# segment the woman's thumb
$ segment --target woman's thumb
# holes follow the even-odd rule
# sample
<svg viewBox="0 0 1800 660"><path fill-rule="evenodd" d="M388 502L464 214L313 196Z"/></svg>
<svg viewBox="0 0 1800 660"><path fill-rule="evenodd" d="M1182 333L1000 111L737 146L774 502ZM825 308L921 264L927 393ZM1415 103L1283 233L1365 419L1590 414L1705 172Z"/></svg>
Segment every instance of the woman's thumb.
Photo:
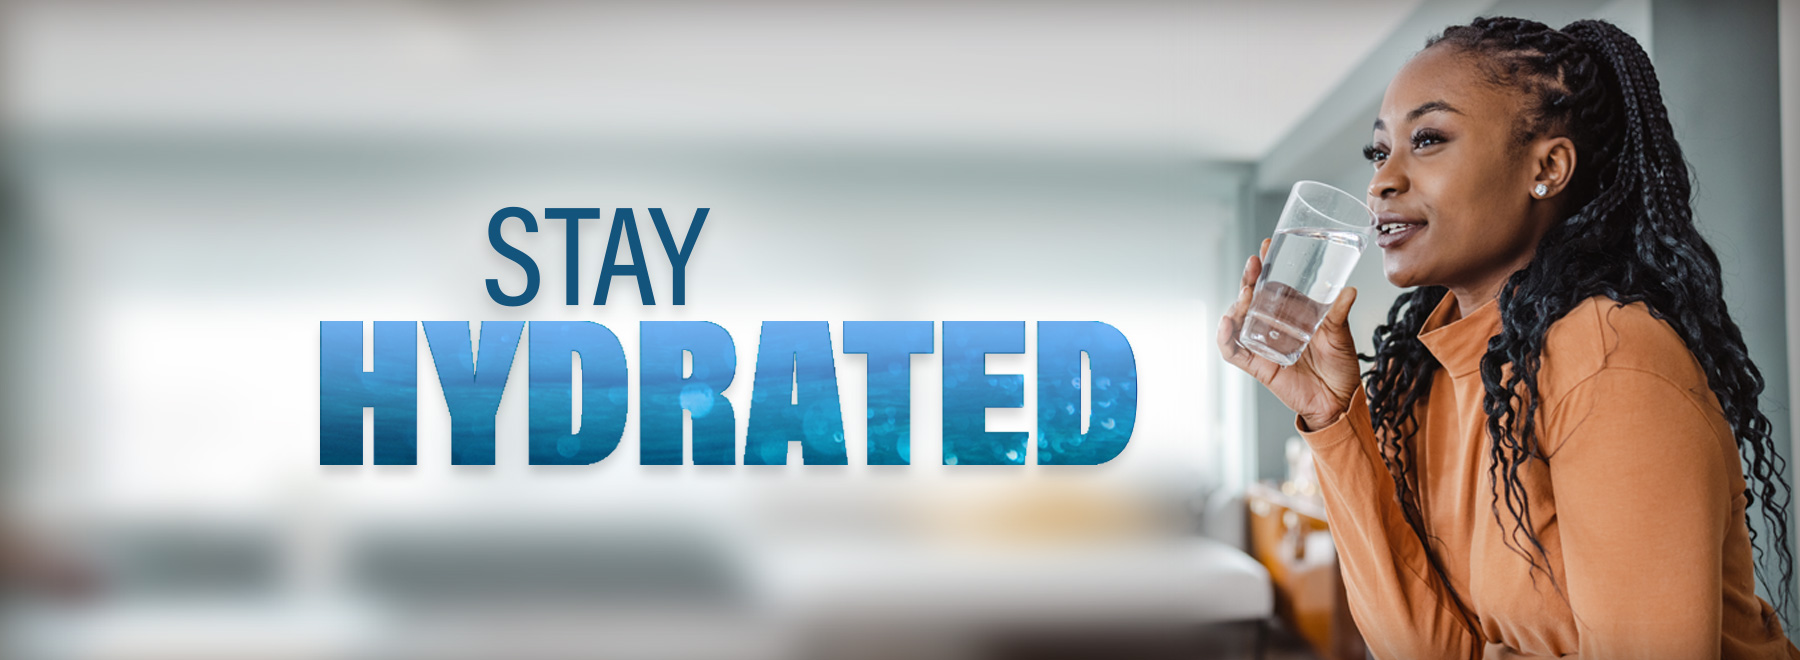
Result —
<svg viewBox="0 0 1800 660"><path fill-rule="evenodd" d="M1353 287L1346 287L1340 294L1327 315L1327 322L1336 327L1346 327L1348 315L1357 295L1357 290Z"/></svg>

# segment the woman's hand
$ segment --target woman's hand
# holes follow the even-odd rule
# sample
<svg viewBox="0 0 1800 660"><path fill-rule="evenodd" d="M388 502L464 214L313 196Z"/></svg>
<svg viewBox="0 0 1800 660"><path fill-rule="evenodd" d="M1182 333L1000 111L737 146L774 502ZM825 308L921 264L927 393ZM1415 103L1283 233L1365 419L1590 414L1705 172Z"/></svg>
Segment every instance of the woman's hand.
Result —
<svg viewBox="0 0 1800 660"><path fill-rule="evenodd" d="M1356 296L1354 287L1342 291L1297 361L1286 368L1241 346L1236 341L1248 310L1270 241L1265 238L1259 255L1250 257L1246 265L1237 299L1221 319L1216 340L1221 353L1227 362L1253 376L1299 416L1309 430L1320 429L1334 421L1347 409L1360 381L1360 369L1356 356L1355 343L1347 324L1347 316Z"/></svg>

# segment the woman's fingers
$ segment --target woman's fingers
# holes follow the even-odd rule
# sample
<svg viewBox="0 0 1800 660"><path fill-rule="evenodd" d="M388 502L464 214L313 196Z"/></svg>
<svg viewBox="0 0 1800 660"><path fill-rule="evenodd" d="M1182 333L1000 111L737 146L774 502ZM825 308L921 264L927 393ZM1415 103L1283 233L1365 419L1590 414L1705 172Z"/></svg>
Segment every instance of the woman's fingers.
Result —
<svg viewBox="0 0 1800 660"><path fill-rule="evenodd" d="M1355 389L1360 379L1356 344L1348 325L1348 315L1358 292L1353 288L1346 288L1332 305L1307 351L1308 357L1313 360L1314 371L1330 393L1333 401L1342 402Z"/></svg>
<svg viewBox="0 0 1800 660"><path fill-rule="evenodd" d="M1357 294L1354 288L1346 288L1333 303L1314 338L1314 345L1309 347L1294 366L1286 368L1237 344L1236 340L1245 320L1272 241L1266 239L1260 244L1259 255L1247 258L1237 297L1220 320L1216 341L1226 362L1251 375L1285 403L1296 410L1323 409L1325 399L1343 399L1337 391L1343 383L1330 382L1334 379L1350 383L1346 392L1355 390L1356 372L1354 346L1347 329L1347 317ZM1347 368L1345 357L1349 352Z"/></svg>
<svg viewBox="0 0 1800 660"><path fill-rule="evenodd" d="M1227 316L1222 318L1216 340L1219 346L1221 354L1228 363L1247 373L1266 386L1279 370L1279 365L1260 356L1238 344L1236 340L1241 323L1241 316Z"/></svg>
<svg viewBox="0 0 1800 660"><path fill-rule="evenodd" d="M1239 322L1237 318L1229 314L1221 317L1215 339L1221 355L1228 363L1242 368L1240 354L1244 349L1236 343L1235 339L1239 328Z"/></svg>
<svg viewBox="0 0 1800 660"><path fill-rule="evenodd" d="M1354 287L1345 287L1327 311L1311 344L1316 344L1318 349L1329 353L1347 351L1354 353L1354 341L1351 337L1347 322L1348 314L1358 292ZM1308 353L1313 352L1314 346L1308 345Z"/></svg>
<svg viewBox="0 0 1800 660"><path fill-rule="evenodd" d="M1334 328L1347 327L1347 319L1348 315L1357 295L1356 287L1346 287L1341 293L1328 312L1326 321Z"/></svg>
<svg viewBox="0 0 1800 660"><path fill-rule="evenodd" d="M1221 354L1230 364L1246 371L1250 370L1254 354L1237 344L1236 338L1253 296L1255 282L1260 273L1260 263L1258 257L1249 257L1246 262L1237 297L1229 307L1221 318L1216 340Z"/></svg>
<svg viewBox="0 0 1800 660"><path fill-rule="evenodd" d="M1236 360L1237 354L1243 349L1236 344L1235 337L1247 309L1252 290L1251 286L1254 281L1253 272L1255 265L1255 257L1246 260L1244 271L1237 297L1221 317L1217 340L1222 355L1234 365L1242 367Z"/></svg>
<svg viewBox="0 0 1800 660"><path fill-rule="evenodd" d="M1237 343L1237 337L1241 327L1242 313L1235 315L1227 315L1221 318L1220 325L1216 338L1220 353L1227 363L1261 380L1263 376L1258 373L1256 362L1262 358Z"/></svg>
<svg viewBox="0 0 1800 660"><path fill-rule="evenodd" d="M1235 299L1226 312L1228 316L1242 317L1248 308L1253 296L1255 283L1260 274L1261 266L1260 261L1255 257L1250 257L1246 262L1244 271L1240 281L1240 288Z"/></svg>

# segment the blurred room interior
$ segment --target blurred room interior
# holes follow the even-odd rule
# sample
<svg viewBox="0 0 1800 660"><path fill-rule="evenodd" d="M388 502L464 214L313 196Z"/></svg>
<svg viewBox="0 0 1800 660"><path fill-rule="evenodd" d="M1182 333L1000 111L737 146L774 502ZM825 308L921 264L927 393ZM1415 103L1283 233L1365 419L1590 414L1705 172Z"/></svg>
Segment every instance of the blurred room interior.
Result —
<svg viewBox="0 0 1800 660"><path fill-rule="evenodd" d="M1790 437L1792 338L1800 165L1796 9L1773 2L1436 0L1055 3L454 1L282 2L66 0L1 2L0 250L4 251L0 421L0 559L7 589L0 656L28 658L613 658L1364 657L1343 606L1329 539L1286 408L1217 358L1211 338L1243 265L1297 179L1364 191L1369 170L1359 153L1388 77L1438 29L1482 15L1517 14L1557 25L1588 16L1613 20L1648 46L1699 184L1697 216L1727 265L1727 299L1766 378L1777 438ZM450 466L444 401L427 351L420 355L419 466L322 467L317 462L318 323L335 320L595 320L615 330L634 363L638 320L713 320L735 337L740 371L730 391L742 439L760 321L843 320L1106 320L1130 338L1140 373L1137 427L1125 453L1098 468L942 466L937 356L914 358L912 466L864 466L864 405L863 357L836 356L851 466L638 466L635 414L616 453L592 467L527 466L523 387L510 386L498 412L497 466ZM544 293L524 308L494 305L481 282L513 267L486 245L487 216L513 206L712 208L681 307L561 305L561 233L520 237L547 273ZM1365 341L1395 296L1374 254L1357 265L1354 333ZM989 411L989 429L1032 431L1033 393L1023 409ZM990 372L1034 374L1031 351L988 359ZM604 244L590 228L581 259L596 264ZM653 281L667 282L668 263L650 258Z"/></svg>

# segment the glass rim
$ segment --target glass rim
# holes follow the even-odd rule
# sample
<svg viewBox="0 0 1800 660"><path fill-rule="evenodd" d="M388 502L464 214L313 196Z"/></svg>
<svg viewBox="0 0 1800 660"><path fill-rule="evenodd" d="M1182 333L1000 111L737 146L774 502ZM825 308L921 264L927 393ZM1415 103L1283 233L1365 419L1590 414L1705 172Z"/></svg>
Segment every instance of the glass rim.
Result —
<svg viewBox="0 0 1800 660"><path fill-rule="evenodd" d="M1298 180L1290 190L1290 199L1297 201L1315 214L1339 225L1351 227L1358 231L1367 233L1372 227L1374 213L1361 199L1356 198L1348 192L1329 184L1314 180ZM1354 203L1357 207L1362 209L1369 221L1359 225L1352 225L1322 211L1315 205L1306 200L1305 195L1301 194L1302 187L1313 188L1322 188Z"/></svg>

